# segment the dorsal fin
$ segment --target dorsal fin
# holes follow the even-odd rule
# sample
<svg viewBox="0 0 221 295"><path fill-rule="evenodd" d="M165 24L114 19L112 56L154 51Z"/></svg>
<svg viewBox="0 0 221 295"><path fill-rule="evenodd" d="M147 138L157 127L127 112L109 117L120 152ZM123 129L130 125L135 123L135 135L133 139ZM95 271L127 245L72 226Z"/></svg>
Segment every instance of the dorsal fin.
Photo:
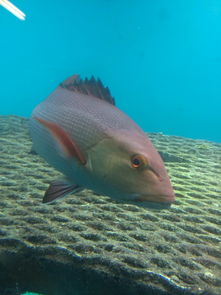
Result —
<svg viewBox="0 0 221 295"><path fill-rule="evenodd" d="M67 89L71 91L82 93L88 95L94 96L110 103L111 104L115 105L115 101L113 97L112 97L108 87L104 87L103 84L100 79L95 79L92 75L91 79L85 78L84 80L82 79L77 75L73 75L60 84L61 87Z"/></svg>

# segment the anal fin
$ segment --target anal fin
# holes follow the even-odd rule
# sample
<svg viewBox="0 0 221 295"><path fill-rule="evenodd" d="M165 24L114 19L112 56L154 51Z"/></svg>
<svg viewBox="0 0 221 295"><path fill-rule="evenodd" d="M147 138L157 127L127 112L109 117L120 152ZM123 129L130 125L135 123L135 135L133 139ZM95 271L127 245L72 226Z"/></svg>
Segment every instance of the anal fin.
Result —
<svg viewBox="0 0 221 295"><path fill-rule="evenodd" d="M43 203L51 203L63 198L69 194L71 193L75 193L80 191L84 189L83 188L76 184L71 184L68 182L64 180L56 180L51 183L46 191L44 196L43 199Z"/></svg>

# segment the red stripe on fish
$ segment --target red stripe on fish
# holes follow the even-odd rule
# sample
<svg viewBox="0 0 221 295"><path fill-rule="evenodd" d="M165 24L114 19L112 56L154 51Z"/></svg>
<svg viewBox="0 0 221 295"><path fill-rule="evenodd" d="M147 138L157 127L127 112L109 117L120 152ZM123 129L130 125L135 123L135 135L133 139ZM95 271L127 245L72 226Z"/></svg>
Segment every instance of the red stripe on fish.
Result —
<svg viewBox="0 0 221 295"><path fill-rule="evenodd" d="M56 139L59 143L61 145L62 149L67 156L68 157L73 157L77 158L82 165L85 165L86 163L86 159L76 142L74 141L64 129L55 123L47 121L38 117L35 117L35 119L39 122L51 132L51 133Z"/></svg>

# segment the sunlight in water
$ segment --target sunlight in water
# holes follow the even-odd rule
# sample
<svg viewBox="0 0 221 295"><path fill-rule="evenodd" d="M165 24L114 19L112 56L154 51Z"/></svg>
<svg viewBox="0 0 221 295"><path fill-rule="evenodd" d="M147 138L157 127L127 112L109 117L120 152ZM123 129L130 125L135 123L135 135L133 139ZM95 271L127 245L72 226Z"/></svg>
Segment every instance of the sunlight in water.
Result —
<svg viewBox="0 0 221 295"><path fill-rule="evenodd" d="M0 4L9 11L17 17L22 20L25 20L26 15L19 9L9 1L7 0L0 0Z"/></svg>

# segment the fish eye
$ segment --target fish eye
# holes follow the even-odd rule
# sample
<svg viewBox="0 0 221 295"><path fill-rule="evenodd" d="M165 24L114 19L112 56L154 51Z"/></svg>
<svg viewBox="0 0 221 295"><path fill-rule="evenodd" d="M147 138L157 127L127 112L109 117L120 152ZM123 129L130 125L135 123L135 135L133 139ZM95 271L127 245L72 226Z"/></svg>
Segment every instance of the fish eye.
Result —
<svg viewBox="0 0 221 295"><path fill-rule="evenodd" d="M134 168L138 168L144 166L146 166L148 164L148 160L142 155L138 154L136 154L132 156L131 159L131 166Z"/></svg>

